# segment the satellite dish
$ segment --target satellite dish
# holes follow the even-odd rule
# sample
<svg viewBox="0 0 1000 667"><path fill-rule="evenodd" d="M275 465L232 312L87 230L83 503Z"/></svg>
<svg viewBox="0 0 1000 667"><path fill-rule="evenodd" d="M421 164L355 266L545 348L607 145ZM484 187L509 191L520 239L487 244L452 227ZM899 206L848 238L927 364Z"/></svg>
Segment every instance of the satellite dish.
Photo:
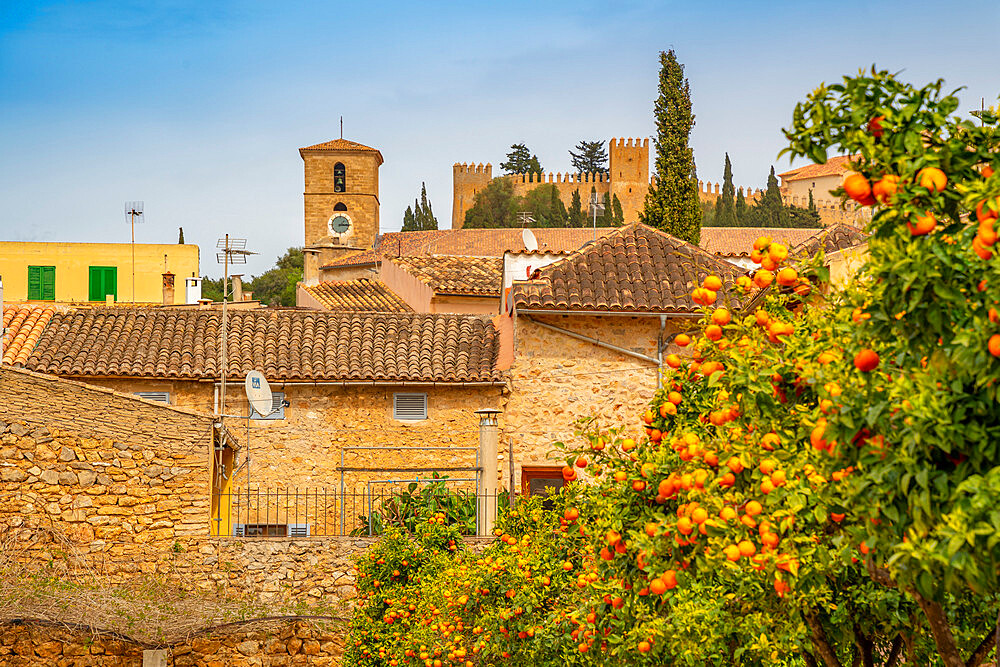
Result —
<svg viewBox="0 0 1000 667"><path fill-rule="evenodd" d="M530 229L526 228L522 232L522 237L523 243L527 251L532 252L538 250L538 243L536 237Z"/></svg>
<svg viewBox="0 0 1000 667"><path fill-rule="evenodd" d="M245 384L246 394L249 402L253 409L262 416L269 416L273 411L273 399L271 390L267 381L261 372L254 370L247 373Z"/></svg>

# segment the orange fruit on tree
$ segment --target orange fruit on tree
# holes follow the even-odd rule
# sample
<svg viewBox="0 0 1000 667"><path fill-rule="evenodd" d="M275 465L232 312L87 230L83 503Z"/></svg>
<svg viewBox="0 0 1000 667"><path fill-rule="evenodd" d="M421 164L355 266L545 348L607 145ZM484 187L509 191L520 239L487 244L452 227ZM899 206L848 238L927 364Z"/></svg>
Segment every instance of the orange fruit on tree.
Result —
<svg viewBox="0 0 1000 667"><path fill-rule="evenodd" d="M759 515L763 510L763 508L759 501L751 500L746 504L745 509L746 514L752 517Z"/></svg>
<svg viewBox="0 0 1000 667"><path fill-rule="evenodd" d="M765 478L760 486L761 492L766 495L770 494L774 490L775 486L774 485L769 478Z"/></svg>
<svg viewBox="0 0 1000 667"><path fill-rule="evenodd" d="M899 176L888 174L884 176L872 186L872 194L876 200L883 204L887 203L893 195L897 192L899 183Z"/></svg>
<svg viewBox="0 0 1000 667"><path fill-rule="evenodd" d="M667 591L666 583L662 579L656 578L651 581L649 585L649 590L651 594L657 595L661 595Z"/></svg>
<svg viewBox="0 0 1000 667"><path fill-rule="evenodd" d="M671 590L677 586L676 573L673 569L668 569L660 577L666 586L667 590Z"/></svg>
<svg viewBox="0 0 1000 667"><path fill-rule="evenodd" d="M720 511L720 516L724 521L728 521L737 517L738 515L734 508L727 506Z"/></svg>
<svg viewBox="0 0 1000 667"><path fill-rule="evenodd" d="M786 245L779 243L771 243L768 249L768 256L774 263L782 263L788 256L788 249Z"/></svg>
<svg viewBox="0 0 1000 667"><path fill-rule="evenodd" d="M988 341L988 345L987 346L989 353L995 357L1000 357L1000 334L993 334Z"/></svg>
<svg viewBox="0 0 1000 667"><path fill-rule="evenodd" d="M868 132L877 139L881 138L884 132L882 125L882 122L886 119L882 114L871 119L868 124Z"/></svg>
<svg viewBox="0 0 1000 667"><path fill-rule="evenodd" d="M676 369L681 365L681 361L678 355L674 354L669 354L665 359L665 363L672 368Z"/></svg>
<svg viewBox="0 0 1000 667"><path fill-rule="evenodd" d="M946 174L941 169L934 167L927 167L918 171L917 178L917 183L921 186L925 187L933 193L940 192L944 189L948 181Z"/></svg>
<svg viewBox="0 0 1000 667"><path fill-rule="evenodd" d="M718 276L714 275L708 275L703 282L703 287L708 290L715 292L717 292L721 289L723 285L722 280Z"/></svg>
<svg viewBox="0 0 1000 667"><path fill-rule="evenodd" d="M985 246L993 246L996 242L998 238L998 234L994 227L996 219L987 218L979 223L977 236L982 244Z"/></svg>
<svg viewBox="0 0 1000 667"><path fill-rule="evenodd" d="M742 556L749 557L755 554L757 549L755 545L751 541L747 540L743 540L738 544L738 548L739 552Z"/></svg>
<svg viewBox="0 0 1000 667"><path fill-rule="evenodd" d="M769 270L763 268L755 272L753 281L756 286L763 289L770 285L774 278L773 273Z"/></svg>
<svg viewBox="0 0 1000 667"><path fill-rule="evenodd" d="M741 556L740 548L736 545L729 545L722 550L727 559L734 562L739 560Z"/></svg>
<svg viewBox="0 0 1000 667"><path fill-rule="evenodd" d="M866 205L870 202L874 202L871 192L871 186L868 180L863 174L857 173L853 173L846 176L843 181L842 185L846 194L852 199Z"/></svg>
<svg viewBox="0 0 1000 667"><path fill-rule="evenodd" d="M981 239L977 236L972 243L972 249L981 259L988 260L992 258L993 254L991 249L982 243Z"/></svg>
<svg viewBox="0 0 1000 667"><path fill-rule="evenodd" d="M651 646L649 642L645 641L641 641L638 643L637 650L641 653L647 653L651 650Z"/></svg>
<svg viewBox="0 0 1000 667"><path fill-rule="evenodd" d="M562 476L564 480L568 481L572 481L576 479L577 475L576 470L573 468L565 465L562 469Z"/></svg>
<svg viewBox="0 0 1000 667"><path fill-rule="evenodd" d="M667 400L671 403L675 405L679 405L683 400L682 396L679 392L673 391L668 394Z"/></svg>
<svg viewBox="0 0 1000 667"><path fill-rule="evenodd" d="M740 474L744 469L742 462L736 457L731 457L727 463L727 467L735 474Z"/></svg>
<svg viewBox="0 0 1000 667"><path fill-rule="evenodd" d="M731 319L731 315L727 309L723 308L717 308L713 313L711 318L714 323L720 326L724 326L730 323Z"/></svg>
<svg viewBox="0 0 1000 667"><path fill-rule="evenodd" d="M762 269L774 272L777 269L778 263L772 259L770 255L766 255L761 258L760 264Z"/></svg>
<svg viewBox="0 0 1000 667"><path fill-rule="evenodd" d="M782 286L794 286L798 280L798 275L796 270L791 267L785 267L778 272L777 279L778 284Z"/></svg>
<svg viewBox="0 0 1000 667"><path fill-rule="evenodd" d="M722 337L723 333L721 327L715 324L711 324L705 328L705 337L713 341L717 341Z"/></svg>
<svg viewBox="0 0 1000 667"><path fill-rule="evenodd" d="M875 369L879 364L879 357L877 353L870 349L863 349L854 357L854 364L857 369L863 372L869 372Z"/></svg>
<svg viewBox="0 0 1000 667"><path fill-rule="evenodd" d="M995 219L1000 217L1000 196L983 200L977 205L976 209L977 219L981 221L989 219Z"/></svg>
<svg viewBox="0 0 1000 667"><path fill-rule="evenodd" d="M770 237L763 237L763 236L756 239L753 244L753 249L758 251L762 251L770 245L771 241Z"/></svg>
<svg viewBox="0 0 1000 667"><path fill-rule="evenodd" d="M680 347L685 347L690 344L691 340L687 334L682 333L675 336L674 340L674 344Z"/></svg>
<svg viewBox="0 0 1000 667"><path fill-rule="evenodd" d="M740 276L736 282L737 286L741 288L745 292L749 291L752 287L752 283L751 279L747 276Z"/></svg>
<svg viewBox="0 0 1000 667"><path fill-rule="evenodd" d="M934 216L929 212L925 212L924 216L917 214L911 217L911 220L906 223L909 230L912 236L920 236L928 234L935 229L937 222Z"/></svg>

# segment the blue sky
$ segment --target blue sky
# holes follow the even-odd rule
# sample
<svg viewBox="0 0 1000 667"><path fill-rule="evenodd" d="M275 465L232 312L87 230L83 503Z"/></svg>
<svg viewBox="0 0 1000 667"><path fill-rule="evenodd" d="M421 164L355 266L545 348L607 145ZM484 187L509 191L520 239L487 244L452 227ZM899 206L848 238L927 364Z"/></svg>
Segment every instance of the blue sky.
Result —
<svg viewBox="0 0 1000 667"><path fill-rule="evenodd" d="M964 86L963 109L994 103L1000 90L1000 57L994 43L1000 8L996 0L959 2L656 2L350 3L157 1L131 2L27 2L0 0L0 238L11 240L128 241L129 231L122 213L124 200L144 199L148 221L136 231L139 242L176 242L178 226L202 249L202 272L215 275L214 243L224 233L245 237L261 255L251 261L248 273L264 271L287 246L302 245L302 164L296 148L338 137L340 115L344 115L344 137L380 148L386 161L381 170L382 231L398 230L403 212L425 182L442 228L450 224L452 163L501 161L511 142L526 142L548 171L569 170L568 149L581 139L652 135L658 51L674 47L690 81L696 122L692 140L700 178L719 181L725 151L730 153L737 185L762 187L770 165L787 169L776 157L794 104L816 86L875 63L920 83L943 76L950 87Z"/></svg>

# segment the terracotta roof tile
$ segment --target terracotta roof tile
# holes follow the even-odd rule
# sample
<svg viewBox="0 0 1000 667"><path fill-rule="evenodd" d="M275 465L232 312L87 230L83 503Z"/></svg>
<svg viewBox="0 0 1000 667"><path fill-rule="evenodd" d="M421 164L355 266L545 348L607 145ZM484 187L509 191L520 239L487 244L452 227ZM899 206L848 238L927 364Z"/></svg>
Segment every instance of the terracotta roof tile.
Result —
<svg viewBox="0 0 1000 667"><path fill-rule="evenodd" d="M512 292L515 307L524 310L686 313L695 312L697 307L691 299L691 291L709 274L716 274L731 283L742 271L731 263L717 258L699 248L655 229L636 223L619 229L569 256L541 269L541 277L535 280L514 282ZM738 308L741 304L737 301L731 305Z"/></svg>
<svg viewBox="0 0 1000 667"><path fill-rule="evenodd" d="M391 258L392 262L430 287L435 293L442 294L485 296L499 296L502 281L503 257L482 257L443 255L430 255L395 258Z"/></svg>
<svg viewBox="0 0 1000 667"><path fill-rule="evenodd" d="M432 254L486 257L502 257L506 251L525 251L521 228L498 229L457 229L404 232L390 232L380 236L378 249L364 251L346 256L321 268L331 268L371 264L392 257L408 257ZM594 228L548 228L532 229L540 250L560 251L575 251L594 238ZM618 228L598 228L597 236L602 237L613 232Z"/></svg>
<svg viewBox="0 0 1000 667"><path fill-rule="evenodd" d="M6 331L3 335L3 363L7 365L23 365L35 347L43 331L55 312L55 308L46 306L38 306L14 305L6 304L3 309L3 326Z"/></svg>
<svg viewBox="0 0 1000 667"><path fill-rule="evenodd" d="M701 227L700 247L710 253L726 257L736 257L749 256L754 242L758 237L765 236L771 238L775 242L782 243L790 248L802 243L816 234L818 230L814 228L764 228L742 227Z"/></svg>
<svg viewBox="0 0 1000 667"><path fill-rule="evenodd" d="M860 245L866 242L869 235L857 228L843 223L838 223L817 231L811 237L791 248L790 255L799 256L813 256L821 247L826 255L836 251Z"/></svg>
<svg viewBox="0 0 1000 667"><path fill-rule="evenodd" d="M842 175L848 171L847 164L852 158L851 156L841 156L828 159L826 163L822 164L812 164L800 167L777 175L785 181L791 181L808 179L834 175Z"/></svg>
<svg viewBox="0 0 1000 667"><path fill-rule="evenodd" d="M235 379L256 368L276 381L385 381L446 382L501 381L501 373L495 368L499 346L498 332L488 317L438 314L339 313L320 311L260 309L230 312L229 321L228 374ZM25 366L32 370L66 376L101 376L212 379L219 376L219 332L222 313L217 309L194 310L97 308L73 310L54 314Z"/></svg>
<svg viewBox="0 0 1000 667"><path fill-rule="evenodd" d="M324 142L301 148L299 150L344 150L367 151L379 153L378 149L355 142L347 140L341 138Z"/></svg>
<svg viewBox="0 0 1000 667"><path fill-rule="evenodd" d="M382 282L374 279L363 278L349 281L329 281L310 286L306 286L302 288L329 310L345 312L373 312L396 313L412 312L411 308L397 295L386 287Z"/></svg>

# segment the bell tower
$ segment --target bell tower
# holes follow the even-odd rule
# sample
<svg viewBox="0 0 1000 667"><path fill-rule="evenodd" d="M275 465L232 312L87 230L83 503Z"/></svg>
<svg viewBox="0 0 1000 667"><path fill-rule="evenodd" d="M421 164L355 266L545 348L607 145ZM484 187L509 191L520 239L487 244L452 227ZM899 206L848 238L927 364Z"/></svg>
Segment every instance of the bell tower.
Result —
<svg viewBox="0 0 1000 667"><path fill-rule="evenodd" d="M372 248L379 231L379 196L378 175L383 159L379 150L346 139L338 139L298 149L304 163L304 247L314 255L320 266L351 252Z"/></svg>

